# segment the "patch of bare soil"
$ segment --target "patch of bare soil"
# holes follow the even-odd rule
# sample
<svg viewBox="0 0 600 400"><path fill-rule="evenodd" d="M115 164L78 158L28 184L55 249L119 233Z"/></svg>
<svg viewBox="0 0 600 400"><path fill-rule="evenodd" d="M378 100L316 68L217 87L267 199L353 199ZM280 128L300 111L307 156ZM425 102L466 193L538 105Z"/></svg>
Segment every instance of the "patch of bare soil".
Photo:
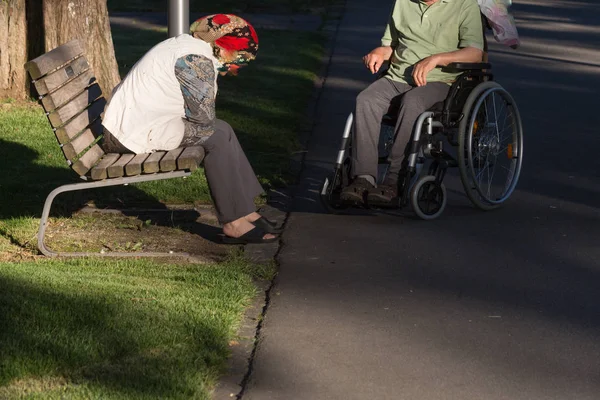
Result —
<svg viewBox="0 0 600 400"><path fill-rule="evenodd" d="M35 261L40 256L37 256L28 249L16 246L12 246L9 248L5 248L0 251L0 263L22 262L31 261Z"/></svg>
<svg viewBox="0 0 600 400"><path fill-rule="evenodd" d="M44 377L42 378L29 378L12 381L6 386L0 387L0 398L5 399L13 398L11 399L23 398L27 396L48 391L56 390L67 387L68 383L66 379L62 377Z"/></svg>
<svg viewBox="0 0 600 400"><path fill-rule="evenodd" d="M91 208L86 208L67 219L51 219L46 236L46 246L54 251L110 253L111 252L139 252L141 257L146 252L175 253L187 253L198 260L210 262L223 260L231 250L231 246L220 244L220 229L210 209L197 211L193 209L171 210L143 210L103 211Z"/></svg>

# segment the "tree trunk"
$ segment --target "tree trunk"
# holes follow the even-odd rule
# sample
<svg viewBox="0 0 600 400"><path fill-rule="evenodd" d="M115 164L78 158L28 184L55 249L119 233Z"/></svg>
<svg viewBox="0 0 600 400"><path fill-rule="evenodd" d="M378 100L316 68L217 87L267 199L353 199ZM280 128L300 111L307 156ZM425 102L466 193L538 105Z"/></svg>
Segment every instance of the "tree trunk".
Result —
<svg viewBox="0 0 600 400"><path fill-rule="evenodd" d="M113 89L120 81L118 67L115 57L111 31L106 3L106 0L43 0L43 12L46 52L77 37L84 46L87 58L95 73L104 94L108 100Z"/></svg>
<svg viewBox="0 0 600 400"><path fill-rule="evenodd" d="M9 97L19 99L24 99L27 95L27 84L25 71L23 66L27 60L27 45L26 12L25 0L0 0L0 98L4 98Z"/></svg>

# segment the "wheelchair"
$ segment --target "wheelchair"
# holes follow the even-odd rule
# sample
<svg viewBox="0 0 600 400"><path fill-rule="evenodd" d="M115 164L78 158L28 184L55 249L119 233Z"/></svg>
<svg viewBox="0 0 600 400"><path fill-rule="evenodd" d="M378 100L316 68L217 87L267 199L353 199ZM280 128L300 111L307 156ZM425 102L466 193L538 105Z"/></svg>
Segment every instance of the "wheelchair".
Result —
<svg viewBox="0 0 600 400"><path fill-rule="evenodd" d="M523 127L517 106L512 96L500 85L494 81L490 63L454 63L445 68L460 73L451 87L447 97L419 116L407 149L405 172L398 183L398 197L391 206L396 209L409 205L417 216L424 220L432 220L442 215L447 203L447 193L443 180L449 167L458 167L461 181L467 196L474 206L482 210L492 210L503 204L515 190L521 170L523 158ZM339 213L351 206L340 201L341 190L350 184L351 172L353 117L352 112L347 119L336 161L332 172L323 182L320 193L321 201L330 213ZM382 182L389 165L387 157L394 140L395 115L388 114L383 118L379 148L379 175L376 182Z"/></svg>

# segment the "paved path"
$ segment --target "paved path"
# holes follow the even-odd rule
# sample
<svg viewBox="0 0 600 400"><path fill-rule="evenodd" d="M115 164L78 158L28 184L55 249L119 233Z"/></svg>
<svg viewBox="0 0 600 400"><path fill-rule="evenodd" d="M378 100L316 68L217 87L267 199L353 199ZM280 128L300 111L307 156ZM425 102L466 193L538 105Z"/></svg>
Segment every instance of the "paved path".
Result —
<svg viewBox="0 0 600 400"><path fill-rule="evenodd" d="M321 180L329 170L347 113L352 109L353 98L371 79L360 64L359 58L377 43L392 0L370 1L348 0L319 109L318 119L279 260L281 268L264 324L251 378L243 400L395 399L428 400L440 399L583 400L600 399L600 156L600 115L598 97L600 85L600 6L597 1L521 0L514 6L524 43L518 52L494 46L491 57L497 78L518 100L526 130L526 160L520 187L506 207L486 214L470 207L454 174L446 180L453 191L443 218L428 223L407 216L365 215L334 216L323 214L315 193Z"/></svg>

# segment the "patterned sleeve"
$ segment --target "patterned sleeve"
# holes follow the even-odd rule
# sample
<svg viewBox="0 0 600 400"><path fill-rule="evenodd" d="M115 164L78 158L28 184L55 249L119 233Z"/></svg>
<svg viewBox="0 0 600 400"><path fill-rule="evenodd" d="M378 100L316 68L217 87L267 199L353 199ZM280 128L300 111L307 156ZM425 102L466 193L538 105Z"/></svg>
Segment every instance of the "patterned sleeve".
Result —
<svg viewBox="0 0 600 400"><path fill-rule="evenodd" d="M215 73L213 62L206 57L200 55L190 54L177 59L175 66L175 74L180 86L183 95L185 107L185 129L184 136L181 146L187 146L199 145L210 137L214 131L215 115Z"/></svg>

